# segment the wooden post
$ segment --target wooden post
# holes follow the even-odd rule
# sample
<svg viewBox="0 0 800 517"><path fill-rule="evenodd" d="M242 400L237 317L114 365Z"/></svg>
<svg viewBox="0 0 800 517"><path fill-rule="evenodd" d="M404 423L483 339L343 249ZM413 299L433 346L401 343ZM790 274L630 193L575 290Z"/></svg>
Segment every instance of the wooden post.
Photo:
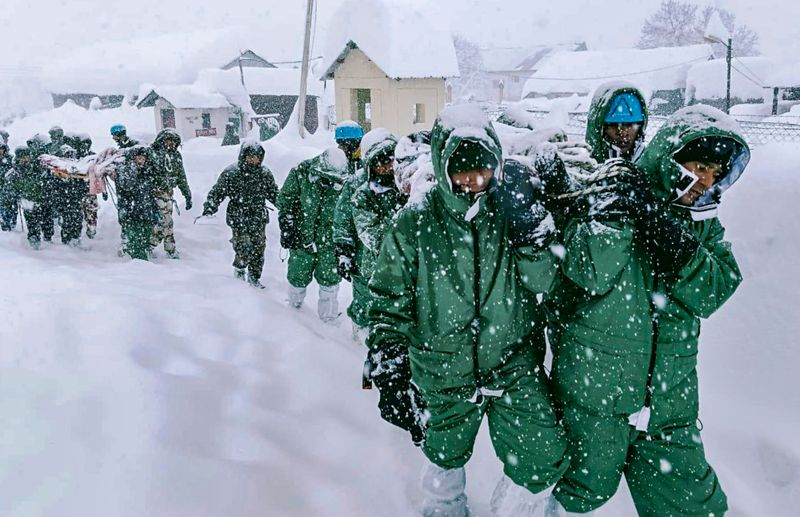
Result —
<svg viewBox="0 0 800 517"><path fill-rule="evenodd" d="M307 7L304 42L301 71L301 76L300 93L298 101L298 117L299 133L301 138L305 138L305 121L306 99L307 80L309 65L310 43L311 34L312 16L314 5L314 0L307 0Z"/></svg>
<svg viewBox="0 0 800 517"><path fill-rule="evenodd" d="M772 116L773 115L778 115L779 101L779 88L774 86L773 91Z"/></svg>

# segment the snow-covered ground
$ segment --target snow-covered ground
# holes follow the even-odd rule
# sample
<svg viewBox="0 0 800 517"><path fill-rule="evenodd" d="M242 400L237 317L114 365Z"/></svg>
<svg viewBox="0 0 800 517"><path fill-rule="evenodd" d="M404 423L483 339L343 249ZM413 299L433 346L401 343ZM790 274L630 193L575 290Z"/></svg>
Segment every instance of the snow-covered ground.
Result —
<svg viewBox="0 0 800 517"><path fill-rule="evenodd" d="M195 139L182 148L197 207L176 217L176 234L182 260L132 261L115 256L120 236L113 205L101 202L99 236L81 251L53 243L34 253L20 233L0 234L0 502L0 516L208 517L303 516L411 516L418 504L417 474L424 460L404 434L379 420L375 393L359 389L364 350L351 341L349 320L336 327L322 325L316 317L316 288L310 289L307 305L297 312L285 304L286 264L280 258L276 217L269 225L264 291L257 291L232 278L229 231L221 214L205 224L191 224L217 174L235 158L237 149L218 147L219 140ZM791 382L800 359L794 340L800 332L797 257L800 247L797 235L800 146L756 147L751 168L726 199L721 213L745 274L745 282L731 301L703 327L701 343L701 408L707 452L729 494L732 517L791 516L800 497L800 393ZM468 468L468 493L475 516L488 516L488 497L501 472L484 429ZM267 143L267 162L281 184L290 167L331 142L326 134L301 143L289 130ZM16 142L60 122L66 130L90 132L96 142L104 142L108 121L100 114L63 120L59 110L18 122L10 129ZM601 517L636 515L624 487L597 515ZM153 122L122 120L135 132L147 133ZM351 296L345 283L340 298L343 310Z"/></svg>

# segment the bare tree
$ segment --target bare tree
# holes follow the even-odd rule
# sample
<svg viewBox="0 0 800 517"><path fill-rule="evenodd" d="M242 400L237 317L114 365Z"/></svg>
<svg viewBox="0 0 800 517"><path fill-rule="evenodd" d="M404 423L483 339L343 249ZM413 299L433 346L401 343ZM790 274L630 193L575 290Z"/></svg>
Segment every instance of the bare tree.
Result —
<svg viewBox="0 0 800 517"><path fill-rule="evenodd" d="M698 36L695 32L697 15L697 6L677 0L664 0L659 7L658 11L649 17L644 24L637 47L642 49L661 47L684 46L697 43Z"/></svg>
<svg viewBox="0 0 800 517"><path fill-rule="evenodd" d="M486 100L491 88L491 81L484 69L479 47L471 41L459 35L454 35L453 39L458 63L460 77L449 80L453 88L453 99L464 100Z"/></svg>
<svg viewBox="0 0 800 517"><path fill-rule="evenodd" d="M658 10L646 20L643 26L637 48L647 48L681 46L704 43L703 34L710 17L716 9L723 23L732 35L733 41L733 52L735 56L758 55L758 35L746 25L735 25L736 18L734 14L726 10L709 7L699 10L698 6L681 0L663 0ZM723 45L714 45L715 54L724 56L725 50Z"/></svg>

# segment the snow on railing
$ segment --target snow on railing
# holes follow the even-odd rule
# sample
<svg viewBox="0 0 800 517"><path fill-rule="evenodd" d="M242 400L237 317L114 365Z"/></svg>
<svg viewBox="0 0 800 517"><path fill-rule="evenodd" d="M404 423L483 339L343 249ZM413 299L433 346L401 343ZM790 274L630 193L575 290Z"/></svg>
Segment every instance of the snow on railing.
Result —
<svg viewBox="0 0 800 517"><path fill-rule="evenodd" d="M800 117L784 115L779 118L787 122L765 121L761 118L747 115L735 116L741 127L746 141L752 146L773 143L800 142ZM587 112L569 112L566 127L561 128L571 137L584 137L587 120ZM650 116L646 138L647 142L655 133L668 117L662 116ZM505 110L505 106L494 105L485 107L490 116L496 120ZM526 110L532 120L543 119L549 115L548 111Z"/></svg>

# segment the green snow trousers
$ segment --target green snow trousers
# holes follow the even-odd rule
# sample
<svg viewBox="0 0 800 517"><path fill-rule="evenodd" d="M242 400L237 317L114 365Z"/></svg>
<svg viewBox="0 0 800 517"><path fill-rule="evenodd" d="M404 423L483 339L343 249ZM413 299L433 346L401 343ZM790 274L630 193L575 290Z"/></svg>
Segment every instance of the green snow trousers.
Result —
<svg viewBox="0 0 800 517"><path fill-rule="evenodd" d="M347 310L348 315L355 325L365 328L369 326L368 317L368 307L370 298L368 286L368 279L359 275L353 276L351 281L352 287L352 301Z"/></svg>
<svg viewBox="0 0 800 517"><path fill-rule="evenodd" d="M153 222L151 219L140 220L136 219L128 219L121 222L123 250L133 259L148 260L149 244L149 237L152 230Z"/></svg>
<svg viewBox="0 0 800 517"><path fill-rule="evenodd" d="M532 351L520 351L496 372L497 386L504 388L501 396L486 396L475 402L467 401L463 390L456 390L460 393L422 392L430 415L423 451L430 461L444 469L463 467L471 457L475 440L484 416L488 418L489 430L495 453L504 466L504 473L516 483L535 493L553 485L568 467L565 457L566 441L563 431L557 421L543 368L535 364Z"/></svg>
<svg viewBox="0 0 800 517"><path fill-rule="evenodd" d="M320 286L328 286L338 285L341 279L337 270L337 259L332 248L328 247L320 247L317 253L305 250L289 250L287 279L293 287L302 288L307 287L314 278Z"/></svg>
<svg viewBox="0 0 800 517"><path fill-rule="evenodd" d="M613 496L624 473L638 513L641 517L722 516L727 509L727 500L715 473L706 460L699 430L694 421L661 425L652 421L648 433L638 431L630 425L625 415L596 415L579 406L563 407L563 424L568 436L570 464L567 471L556 487L555 496L568 511L582 513L598 508Z"/></svg>

